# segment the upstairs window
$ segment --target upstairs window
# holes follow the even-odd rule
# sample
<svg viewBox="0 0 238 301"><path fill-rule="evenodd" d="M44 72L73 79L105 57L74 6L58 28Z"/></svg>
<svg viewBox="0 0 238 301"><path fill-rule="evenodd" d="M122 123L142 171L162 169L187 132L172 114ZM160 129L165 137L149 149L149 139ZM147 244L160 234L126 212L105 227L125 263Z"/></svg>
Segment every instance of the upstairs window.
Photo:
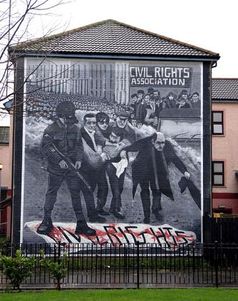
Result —
<svg viewBox="0 0 238 301"><path fill-rule="evenodd" d="M9 144L9 127L8 127L2 126L4 127L0 127L0 144Z"/></svg>
<svg viewBox="0 0 238 301"><path fill-rule="evenodd" d="M212 161L212 185L215 186L224 186L224 161Z"/></svg>
<svg viewBox="0 0 238 301"><path fill-rule="evenodd" d="M223 117L223 111L212 111L212 134L215 135L222 135L224 134Z"/></svg>

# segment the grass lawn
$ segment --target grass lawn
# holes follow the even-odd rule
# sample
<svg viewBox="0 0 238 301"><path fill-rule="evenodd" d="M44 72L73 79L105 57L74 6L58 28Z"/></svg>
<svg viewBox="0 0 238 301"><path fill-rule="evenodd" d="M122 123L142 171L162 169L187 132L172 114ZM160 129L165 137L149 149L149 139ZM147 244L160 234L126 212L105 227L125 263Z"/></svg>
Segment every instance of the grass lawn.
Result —
<svg viewBox="0 0 238 301"><path fill-rule="evenodd" d="M234 301L238 300L238 289L229 289L201 288L203 289L196 288L192 289L144 289L134 290L130 289L110 290L102 290L100 289L96 290L90 289L86 290L82 289L77 290L47 291L36 291L34 292L30 291L17 293L13 292L6 293L0 292L0 300L3 301L77 301L105 301L103 300L110 301L147 301L201 301Z"/></svg>

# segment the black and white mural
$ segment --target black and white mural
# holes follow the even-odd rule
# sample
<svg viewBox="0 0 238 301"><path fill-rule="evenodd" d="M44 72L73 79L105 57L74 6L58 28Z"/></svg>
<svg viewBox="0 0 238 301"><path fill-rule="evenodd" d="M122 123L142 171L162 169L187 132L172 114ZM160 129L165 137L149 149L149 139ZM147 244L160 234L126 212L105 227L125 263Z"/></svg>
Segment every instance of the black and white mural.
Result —
<svg viewBox="0 0 238 301"><path fill-rule="evenodd" d="M110 244L135 243L135 242L165 244L170 248L175 248L201 240L201 231L202 189L201 177L203 166L201 149L202 145L202 64L193 62L129 61L62 59L46 59L28 58L25 62L27 83L25 89L26 95L23 134L23 163L21 242L49 242Z"/></svg>

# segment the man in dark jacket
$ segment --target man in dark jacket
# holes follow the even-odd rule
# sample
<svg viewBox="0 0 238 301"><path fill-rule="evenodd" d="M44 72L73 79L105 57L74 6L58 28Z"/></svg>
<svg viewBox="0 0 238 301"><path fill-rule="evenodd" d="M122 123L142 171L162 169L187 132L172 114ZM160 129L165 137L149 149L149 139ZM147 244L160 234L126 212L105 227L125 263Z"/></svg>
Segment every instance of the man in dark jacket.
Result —
<svg viewBox="0 0 238 301"><path fill-rule="evenodd" d="M146 114L146 103L144 103L144 96L145 98L144 91L142 90L138 90L137 92L137 96L138 96L137 100L134 104L134 111L135 119L140 121L143 125L145 120Z"/></svg>
<svg viewBox="0 0 238 301"><path fill-rule="evenodd" d="M117 116L115 126L118 130L118 132L122 132L120 134L123 138L121 139L125 139L131 143L135 142L136 140L136 134L135 129L128 121L130 116L129 112L123 110L119 112L117 112Z"/></svg>
<svg viewBox="0 0 238 301"><path fill-rule="evenodd" d="M141 188L141 197L144 214L144 223L150 223L150 209L151 205L150 194L150 189L153 197L152 202L152 211L157 219L161 218L159 212L161 209L161 192L173 201L174 199L169 180L168 169L168 164L172 162L188 180L190 176L184 164L176 154L171 143L165 139L164 133L158 132L152 136L136 141L133 145L127 148L127 151L138 151L138 155L132 165L133 191L134 196L138 183Z"/></svg>
<svg viewBox="0 0 238 301"><path fill-rule="evenodd" d="M84 151L84 158L82 162L82 167L81 169L82 173L87 180L93 192L98 187L97 196L97 210L98 214L103 215L109 215L109 213L103 209L107 201L108 187L105 170L106 154L103 153L103 146L105 142L105 139L100 131L96 131L96 115L92 113L89 113L84 116L84 125L80 130L83 143ZM105 219L102 216L101 219Z"/></svg>
<svg viewBox="0 0 238 301"><path fill-rule="evenodd" d="M95 208L93 194L90 190L88 185L80 175L79 171L81 164L83 153L83 147L79 128L76 126L77 120L75 116L75 107L73 103L68 101L65 101L58 104L56 110L57 120L47 127L44 132L41 147L43 156L48 160L48 167L47 169L49 173L48 188L46 195L44 207L44 218L37 231L40 234L49 234L53 227L51 216L57 197L57 193L63 181L65 180L71 195L73 208L77 219L76 234L95 235L96 231L87 225L82 209L80 197L80 191L82 190L86 202L89 203L88 207L90 207L90 213L94 218L97 214Z"/></svg>

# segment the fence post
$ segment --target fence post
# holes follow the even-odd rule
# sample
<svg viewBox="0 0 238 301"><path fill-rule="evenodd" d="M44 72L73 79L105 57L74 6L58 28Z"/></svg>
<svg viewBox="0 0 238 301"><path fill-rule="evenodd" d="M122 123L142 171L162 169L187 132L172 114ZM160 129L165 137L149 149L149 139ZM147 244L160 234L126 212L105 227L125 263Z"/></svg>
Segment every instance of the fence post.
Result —
<svg viewBox="0 0 238 301"><path fill-rule="evenodd" d="M218 276L218 241L215 241L214 244L215 249L214 247L215 255L214 253L215 257L214 255L215 258L215 282L217 289L219 285Z"/></svg>
<svg viewBox="0 0 238 301"><path fill-rule="evenodd" d="M193 281L193 285L195 282L195 246L193 243L192 248L192 269ZM200 270L200 265L199 268Z"/></svg>
<svg viewBox="0 0 238 301"><path fill-rule="evenodd" d="M139 274L140 270L140 262L139 258L140 260L139 255L140 257L139 250L139 243L137 240L136 244L137 254L137 289L141 288L140 287L140 276Z"/></svg>
<svg viewBox="0 0 238 301"><path fill-rule="evenodd" d="M57 251L58 255L57 253L58 260L57 260L59 264L61 261L61 257L60 259L61 255L61 243L59 240L58 245L58 253Z"/></svg>

